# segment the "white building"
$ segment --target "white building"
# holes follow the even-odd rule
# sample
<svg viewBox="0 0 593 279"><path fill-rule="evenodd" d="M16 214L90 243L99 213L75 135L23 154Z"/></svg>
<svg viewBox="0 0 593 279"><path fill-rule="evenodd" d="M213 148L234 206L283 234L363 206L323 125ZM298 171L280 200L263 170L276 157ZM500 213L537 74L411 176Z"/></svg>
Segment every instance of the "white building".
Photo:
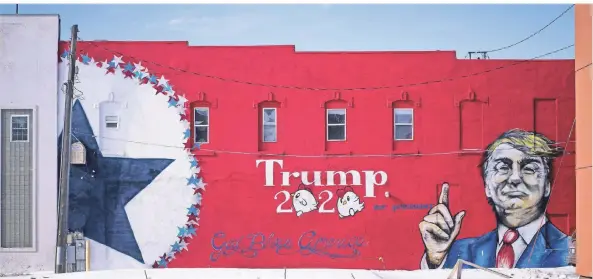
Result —
<svg viewBox="0 0 593 279"><path fill-rule="evenodd" d="M58 97L56 93L58 86L58 49L60 22L59 15L0 15L0 84L2 84L0 107L0 158L0 273L5 274L50 270L54 269L57 216L57 166L58 160L57 148L58 144L57 133Z"/></svg>

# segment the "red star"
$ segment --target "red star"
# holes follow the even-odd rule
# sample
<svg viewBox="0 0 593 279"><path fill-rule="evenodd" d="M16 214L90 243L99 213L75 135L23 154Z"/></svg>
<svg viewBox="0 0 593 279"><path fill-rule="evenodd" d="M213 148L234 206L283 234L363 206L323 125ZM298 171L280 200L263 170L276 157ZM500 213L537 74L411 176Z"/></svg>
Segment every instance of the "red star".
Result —
<svg viewBox="0 0 593 279"><path fill-rule="evenodd" d="M164 95L166 95L166 92L163 92L163 88L164 89L162 86L154 85L153 86L153 87L156 91L155 95L159 95L157 94L162 93Z"/></svg>
<svg viewBox="0 0 593 279"><path fill-rule="evenodd" d="M124 70L123 72L124 76L124 78L128 78L133 79L134 77L132 72Z"/></svg>
<svg viewBox="0 0 593 279"><path fill-rule="evenodd" d="M106 72L105 74L107 75L109 73L115 74L115 68L113 67L108 67Z"/></svg>
<svg viewBox="0 0 593 279"><path fill-rule="evenodd" d="M188 216L188 221L186 222L198 222L197 216L192 214L191 214L189 215Z"/></svg>
<svg viewBox="0 0 593 279"><path fill-rule="evenodd" d="M183 241L187 243L192 239L190 237L178 237L180 241Z"/></svg>
<svg viewBox="0 0 593 279"><path fill-rule="evenodd" d="M157 261L155 261L152 266L154 268L159 268L159 266Z"/></svg>
<svg viewBox="0 0 593 279"><path fill-rule="evenodd" d="M188 140L184 145L185 149L190 149L190 151L193 147L193 144L191 140Z"/></svg>
<svg viewBox="0 0 593 279"><path fill-rule="evenodd" d="M148 84L149 82L148 78L144 77L146 78L142 78L140 82L142 84Z"/></svg>
<svg viewBox="0 0 593 279"><path fill-rule="evenodd" d="M199 192L201 194L202 193L201 188L196 188L194 191L194 195L197 195Z"/></svg>
<svg viewBox="0 0 593 279"><path fill-rule="evenodd" d="M180 121L185 121L183 120L189 121L188 116L187 114L180 114Z"/></svg>

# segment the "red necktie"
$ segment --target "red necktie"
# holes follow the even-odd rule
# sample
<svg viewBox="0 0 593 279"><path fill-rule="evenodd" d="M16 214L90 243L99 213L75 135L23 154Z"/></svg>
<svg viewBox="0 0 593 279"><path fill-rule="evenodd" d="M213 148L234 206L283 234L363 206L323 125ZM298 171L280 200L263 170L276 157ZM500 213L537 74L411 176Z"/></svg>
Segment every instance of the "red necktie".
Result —
<svg viewBox="0 0 593 279"><path fill-rule="evenodd" d="M497 255L496 260L496 268L513 268L515 260L515 256L512 244L518 239L519 235L517 231L513 229L508 229L505 233L503 237L503 243Z"/></svg>

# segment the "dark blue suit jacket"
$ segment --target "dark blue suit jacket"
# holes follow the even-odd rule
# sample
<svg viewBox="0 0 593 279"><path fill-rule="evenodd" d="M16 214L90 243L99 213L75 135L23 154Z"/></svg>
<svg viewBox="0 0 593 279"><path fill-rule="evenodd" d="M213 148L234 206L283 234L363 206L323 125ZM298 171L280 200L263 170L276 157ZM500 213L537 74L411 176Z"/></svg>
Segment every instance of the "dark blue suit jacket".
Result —
<svg viewBox="0 0 593 279"><path fill-rule="evenodd" d="M568 259L570 238L549 222L546 222L540 230L528 245L515 266L517 268L548 268L566 266L568 265ZM454 242L450 249L443 268L453 268L459 258L487 268L494 268L496 264L496 252L498 241L497 229L480 237L461 239ZM464 265L464 269L472 267Z"/></svg>

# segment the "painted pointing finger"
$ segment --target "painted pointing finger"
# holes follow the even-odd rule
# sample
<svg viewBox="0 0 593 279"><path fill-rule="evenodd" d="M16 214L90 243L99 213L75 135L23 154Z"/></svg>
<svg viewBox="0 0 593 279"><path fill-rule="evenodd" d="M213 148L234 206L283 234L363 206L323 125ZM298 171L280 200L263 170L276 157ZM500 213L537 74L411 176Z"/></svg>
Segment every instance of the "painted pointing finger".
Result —
<svg viewBox="0 0 593 279"><path fill-rule="evenodd" d="M442 185L440 194L438 203L446 205L447 207L449 204L449 184L446 182L445 181Z"/></svg>

